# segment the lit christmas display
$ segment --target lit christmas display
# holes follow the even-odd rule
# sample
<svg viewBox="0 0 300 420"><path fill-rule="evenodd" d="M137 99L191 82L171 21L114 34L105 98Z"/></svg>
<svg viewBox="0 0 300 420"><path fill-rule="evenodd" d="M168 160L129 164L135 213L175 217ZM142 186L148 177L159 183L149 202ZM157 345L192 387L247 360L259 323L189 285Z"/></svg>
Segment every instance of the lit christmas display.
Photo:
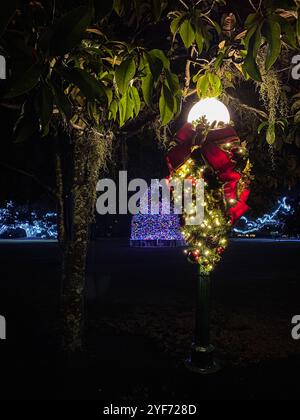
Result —
<svg viewBox="0 0 300 420"><path fill-rule="evenodd" d="M166 207L171 205L167 202L160 202L160 209L159 214L151 214L151 189L149 188L147 192L148 200L141 200L141 213L147 213L145 214L140 214L133 216L131 227L131 246L139 246L146 245L147 240L150 245L167 245L167 242L171 243L172 242L176 245L183 245L184 241L180 229L180 225L179 216L174 214L163 214L167 212ZM149 202L146 208L144 207L146 202Z"/></svg>
<svg viewBox="0 0 300 420"><path fill-rule="evenodd" d="M9 238L24 237L34 239L57 239L57 234L56 213L50 212L40 216L34 211L30 213L30 222L28 219L28 213L21 207L15 206L12 202L8 202L5 208L0 209L0 238Z"/></svg>
<svg viewBox="0 0 300 420"><path fill-rule="evenodd" d="M264 215L264 216L252 221L245 217L241 217L240 223L242 227L235 228L234 232L238 234L245 235L262 231L265 227L272 227L279 228L283 227L284 223L280 218L281 215L285 215L290 214L293 212L291 205L287 204L287 196L278 201L278 205L276 209L272 213Z"/></svg>
<svg viewBox="0 0 300 420"><path fill-rule="evenodd" d="M176 138L178 145L167 155L167 162L171 176L171 181L176 178L183 179L190 179L196 183L196 179L203 179L205 184L204 220L200 226L194 226L187 223L189 217L194 218L193 214L183 214L185 223L182 228L183 236L188 246L186 253L190 262L199 264L200 270L203 274L208 274L215 268L228 244L228 237L234 225L249 208L247 202L250 192L249 186L251 179L251 165L247 157L247 150L238 137L234 129L227 125L228 121L220 122L217 127L215 122L208 121L203 115L203 109L199 106L201 110L200 118L192 123L187 123L177 134ZM228 118L228 114L223 111L225 107L220 105L220 111L216 118ZM189 119L196 118L195 106L192 115ZM174 200L181 199L174 194Z"/></svg>

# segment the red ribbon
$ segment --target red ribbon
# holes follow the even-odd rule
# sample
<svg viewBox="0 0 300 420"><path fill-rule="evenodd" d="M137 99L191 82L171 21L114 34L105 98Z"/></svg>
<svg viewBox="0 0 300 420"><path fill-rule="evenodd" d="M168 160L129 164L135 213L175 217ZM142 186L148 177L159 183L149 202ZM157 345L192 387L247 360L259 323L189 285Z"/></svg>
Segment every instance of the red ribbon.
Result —
<svg viewBox="0 0 300 420"><path fill-rule="evenodd" d="M236 145L240 145L240 140L234 128L230 127L210 131L203 143L204 137L196 133L192 124L186 123L179 131L176 136L178 145L169 152L166 158L167 163L170 173L174 172L188 160L192 152L195 147L201 147L202 154L207 163L211 166L216 173L218 180L224 185L224 196L227 202L233 201L234 205L229 209L231 223L234 224L250 209L247 203L250 193L250 189L245 187L238 194L238 186L242 176L236 169L236 163L233 159L233 155L232 151L222 150L222 146L229 144L232 145L228 149L234 150Z"/></svg>

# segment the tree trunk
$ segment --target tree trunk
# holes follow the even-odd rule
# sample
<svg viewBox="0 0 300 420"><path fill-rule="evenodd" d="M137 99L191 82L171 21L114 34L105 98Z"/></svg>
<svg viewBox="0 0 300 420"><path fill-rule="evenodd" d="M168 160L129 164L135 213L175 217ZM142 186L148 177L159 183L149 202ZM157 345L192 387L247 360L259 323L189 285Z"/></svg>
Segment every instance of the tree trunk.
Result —
<svg viewBox="0 0 300 420"><path fill-rule="evenodd" d="M96 199L96 187L100 166L101 150L100 146L101 138L93 131L87 131L83 132L73 131L68 143L60 147L60 154L57 158L57 177L59 197L58 214L58 230L62 253L62 300L63 350L73 353L83 349L84 323L85 279L90 224L93 219Z"/></svg>
<svg viewBox="0 0 300 420"><path fill-rule="evenodd" d="M68 352L72 352L81 351L83 346L84 316L84 301L86 261L88 242L88 235L89 223L79 223L74 225L74 232L75 236L74 241L68 242L63 256L62 277L62 281L63 289L62 293L63 327L63 348Z"/></svg>

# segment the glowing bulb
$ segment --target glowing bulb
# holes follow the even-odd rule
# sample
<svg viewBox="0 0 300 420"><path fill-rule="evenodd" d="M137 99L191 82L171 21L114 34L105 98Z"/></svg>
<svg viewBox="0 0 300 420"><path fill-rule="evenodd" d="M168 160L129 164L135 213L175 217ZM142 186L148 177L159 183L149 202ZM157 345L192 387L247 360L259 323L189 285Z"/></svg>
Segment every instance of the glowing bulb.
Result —
<svg viewBox="0 0 300 420"><path fill-rule="evenodd" d="M188 123L192 123L196 121L205 116L208 122L211 124L216 120L218 125L220 123L229 124L230 120L230 115L228 110L226 106L221 102L215 98L206 98L208 99L201 100L192 107L188 116Z"/></svg>

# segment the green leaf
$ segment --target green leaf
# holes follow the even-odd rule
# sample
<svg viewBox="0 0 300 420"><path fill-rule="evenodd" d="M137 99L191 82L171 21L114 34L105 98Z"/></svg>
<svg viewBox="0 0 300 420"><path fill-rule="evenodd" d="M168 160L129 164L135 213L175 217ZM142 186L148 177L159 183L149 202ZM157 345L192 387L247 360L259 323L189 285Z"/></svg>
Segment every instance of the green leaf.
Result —
<svg viewBox="0 0 300 420"><path fill-rule="evenodd" d="M288 124L284 121L282 120L278 120L280 121L277 121L277 123L280 129L284 132L287 125Z"/></svg>
<svg viewBox="0 0 300 420"><path fill-rule="evenodd" d="M34 64L23 73L17 76L15 80L12 80L10 84L7 93L3 96L6 98L12 98L20 96L32 90L38 83L43 70L43 67L39 64Z"/></svg>
<svg viewBox="0 0 300 420"><path fill-rule="evenodd" d="M52 117L53 111L53 94L50 88L44 83L42 83L41 89L40 104L39 102L40 108L39 110L41 127L43 135L47 134L49 128L49 124Z"/></svg>
<svg viewBox="0 0 300 420"><path fill-rule="evenodd" d="M90 102L87 102L86 105L87 110L89 117L93 120L96 125L99 125L100 121L100 119L101 113L100 115L98 104L94 101Z"/></svg>
<svg viewBox="0 0 300 420"><path fill-rule="evenodd" d="M262 80L260 72L256 60L259 50L261 46L262 39L261 30L263 23L262 21L260 24L252 26L255 30L254 32L250 29L249 37L245 42L248 52L242 67L244 73L245 72L254 80L261 82Z"/></svg>
<svg viewBox="0 0 300 420"><path fill-rule="evenodd" d="M248 54L243 65L243 69L247 72L252 79L259 82L262 82L262 80L260 72L257 64L255 59L254 58L251 53L249 54Z"/></svg>
<svg viewBox="0 0 300 420"><path fill-rule="evenodd" d="M245 22L245 27L248 28L252 27L253 25L258 24L257 20L260 19L260 15L257 13L253 13L249 15L248 16Z"/></svg>
<svg viewBox="0 0 300 420"><path fill-rule="evenodd" d="M291 108L291 111L295 112L296 111L300 109L300 100L298 100L294 102Z"/></svg>
<svg viewBox="0 0 300 420"><path fill-rule="evenodd" d="M207 72L199 78L197 84L197 91L198 95L200 98L213 97L218 97L222 92L222 84L221 80L219 76L215 74L210 72Z"/></svg>
<svg viewBox="0 0 300 420"><path fill-rule="evenodd" d="M179 79L177 75L168 71L166 71L166 78L167 84L171 92L175 95L180 89Z"/></svg>
<svg viewBox="0 0 300 420"><path fill-rule="evenodd" d="M257 54L254 54L257 52L260 45L261 39L261 35L259 30L256 35L251 37L249 41L248 52L246 58L242 67L244 72L245 70L253 80L260 82L262 82L260 71L257 64L256 59Z"/></svg>
<svg viewBox="0 0 300 420"><path fill-rule="evenodd" d="M219 69L224 59L226 54L223 52L221 52L217 57L214 65L215 69Z"/></svg>
<svg viewBox="0 0 300 420"><path fill-rule="evenodd" d="M119 90L122 95L127 91L129 84L134 77L136 72L136 66L134 58L129 58L124 61L121 64L116 70L115 77L116 75L116 82Z"/></svg>
<svg viewBox="0 0 300 420"><path fill-rule="evenodd" d="M50 30L50 32L43 37L41 43L43 48L47 43L47 39L49 39L49 46L50 54L55 55L63 55L69 52L79 44L83 38L86 30L91 23L94 12L93 8L86 6L80 6L63 16Z"/></svg>
<svg viewBox="0 0 300 420"><path fill-rule="evenodd" d="M175 35L178 31L179 26L182 20L182 15L178 17L177 17L174 19L172 21L170 25L170 29L173 35Z"/></svg>
<svg viewBox="0 0 300 420"><path fill-rule="evenodd" d="M166 1L158 0L152 0L152 11L154 18L156 24L160 19L162 12L165 8L167 4L167 2Z"/></svg>
<svg viewBox="0 0 300 420"><path fill-rule="evenodd" d="M175 99L174 114L174 118L176 118L181 114L182 108L182 95L180 94L181 95L176 95L174 99Z"/></svg>
<svg viewBox="0 0 300 420"><path fill-rule="evenodd" d="M288 44L290 46L295 49L297 48L297 39L296 22L290 22L286 19L278 15L272 16L272 18L278 22L280 24L281 28L281 33L283 37L284 42Z"/></svg>
<svg viewBox="0 0 300 420"><path fill-rule="evenodd" d="M54 102L60 112L67 121L69 121L72 117L72 105L68 98L65 94L62 88L52 82L52 87L54 95Z"/></svg>
<svg viewBox="0 0 300 420"><path fill-rule="evenodd" d="M281 50L281 29L280 24L276 21L270 18L268 18L264 26L264 36L266 37L268 44L268 51L266 61L266 70L268 71L274 64L277 60L280 54Z"/></svg>
<svg viewBox="0 0 300 420"><path fill-rule="evenodd" d="M161 75L163 68L163 63L161 59L159 58L154 54L145 53L144 55L143 53L143 63L145 68L151 73L153 78L155 82L157 82Z"/></svg>
<svg viewBox="0 0 300 420"><path fill-rule="evenodd" d="M282 27L282 29L284 33L285 39L287 43L288 44L293 48L297 49L297 40L295 26L290 23L286 22Z"/></svg>
<svg viewBox="0 0 300 420"><path fill-rule="evenodd" d="M113 0L113 8L117 14L117 15L121 17L123 15L124 11L124 0Z"/></svg>
<svg viewBox="0 0 300 420"><path fill-rule="evenodd" d="M206 97L208 89L210 84L209 79L207 74L205 74L200 77L197 82L197 93L200 99L201 98Z"/></svg>
<svg viewBox="0 0 300 420"><path fill-rule="evenodd" d="M97 79L92 76L86 71L82 69L76 68L70 68L65 66L58 69L60 73L64 78L78 87L83 95L89 100L97 99L100 100L106 96L103 87Z"/></svg>
<svg viewBox="0 0 300 420"><path fill-rule="evenodd" d="M112 89L107 87L103 87L104 90L108 100L108 105L109 107L113 99L113 93Z"/></svg>
<svg viewBox="0 0 300 420"><path fill-rule="evenodd" d="M131 118L134 116L134 103L130 96L129 92L127 92L121 99L119 103L119 113L120 127L123 127L126 122Z"/></svg>
<svg viewBox="0 0 300 420"><path fill-rule="evenodd" d="M247 50L249 49L249 45L250 41L256 32L256 31L258 27L258 23L256 26L256 24L252 26L251 26L247 32L247 33L244 40L245 46Z"/></svg>
<svg viewBox="0 0 300 420"><path fill-rule="evenodd" d="M198 54L201 55L203 51L204 45L204 38L200 28L197 27L196 29L195 38L197 44L198 50Z"/></svg>
<svg viewBox="0 0 300 420"><path fill-rule="evenodd" d="M111 120L113 119L115 121L117 116L118 106L118 104L116 100L113 100L110 105L109 108L109 112L108 119Z"/></svg>
<svg viewBox="0 0 300 420"><path fill-rule="evenodd" d="M201 26L201 30L203 35L204 42L204 46L207 52L209 50L211 41L213 41L213 36L211 32L208 27L209 26L203 25L205 26Z"/></svg>
<svg viewBox="0 0 300 420"><path fill-rule="evenodd" d="M164 68L168 70L170 70L170 63L169 59L168 59L163 51L158 49L154 49L149 52L150 57L155 60L156 59L160 60L163 65Z"/></svg>
<svg viewBox="0 0 300 420"><path fill-rule="evenodd" d="M133 100L134 108L134 112L135 116L139 116L138 115L140 111L141 106L141 102L140 98L139 93L136 87L132 86L131 88L130 86L129 92L132 102Z"/></svg>
<svg viewBox="0 0 300 420"><path fill-rule="evenodd" d="M213 73L208 73L208 75L210 86L210 96L213 97L219 97L222 92L222 83L220 77Z"/></svg>
<svg viewBox="0 0 300 420"><path fill-rule="evenodd" d="M5 1L1 3L0 24L0 37L2 36L15 13L17 5L17 1L15 0L8 0L10 1Z"/></svg>
<svg viewBox="0 0 300 420"><path fill-rule="evenodd" d="M189 20L187 18L182 24L180 27L179 32L183 42L186 48L188 49L192 44L195 40L195 32Z"/></svg>
<svg viewBox="0 0 300 420"><path fill-rule="evenodd" d="M147 73L145 77L142 78L142 90L145 103L151 108L152 106L152 97L154 85L154 80L152 75L150 71L149 73Z"/></svg>
<svg viewBox="0 0 300 420"><path fill-rule="evenodd" d="M208 18L214 29L217 31L218 35L221 35L222 31L222 29L218 23L218 22L215 21L209 18Z"/></svg>
<svg viewBox="0 0 300 420"><path fill-rule="evenodd" d="M174 109L175 105L174 102L174 98L168 87L165 85L162 86L161 94L159 102L159 106L162 126L164 126L168 124L172 119L174 114Z"/></svg>
<svg viewBox="0 0 300 420"><path fill-rule="evenodd" d="M266 128L266 126L267 128L269 124L266 120L265 122L261 123L258 128L258 134L261 134L262 130Z"/></svg>
<svg viewBox="0 0 300 420"><path fill-rule="evenodd" d="M257 27L254 38L253 51L253 57L256 58L257 56L262 43L262 38L261 29L263 24L262 23Z"/></svg>

